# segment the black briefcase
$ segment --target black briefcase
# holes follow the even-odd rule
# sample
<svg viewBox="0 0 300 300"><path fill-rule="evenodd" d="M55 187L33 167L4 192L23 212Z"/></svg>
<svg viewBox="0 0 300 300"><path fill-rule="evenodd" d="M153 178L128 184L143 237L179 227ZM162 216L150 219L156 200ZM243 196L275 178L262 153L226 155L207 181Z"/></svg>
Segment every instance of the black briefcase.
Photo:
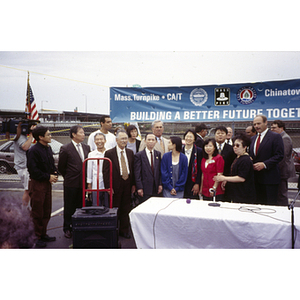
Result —
<svg viewBox="0 0 300 300"><path fill-rule="evenodd" d="M88 249L96 249L118 248L118 231L117 208L109 208L101 206L92 206L88 207L84 207L76 210L72 217L73 248Z"/></svg>

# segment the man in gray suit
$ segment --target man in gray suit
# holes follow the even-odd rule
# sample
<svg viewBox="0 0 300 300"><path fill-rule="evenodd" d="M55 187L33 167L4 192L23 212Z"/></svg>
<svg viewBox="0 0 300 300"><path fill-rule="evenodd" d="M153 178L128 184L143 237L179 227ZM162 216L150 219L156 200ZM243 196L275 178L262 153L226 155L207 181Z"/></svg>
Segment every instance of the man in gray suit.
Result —
<svg viewBox="0 0 300 300"><path fill-rule="evenodd" d="M134 161L134 169L136 185L136 189L140 198L140 203L144 202L149 198L153 196L157 196L162 192L161 173L160 167L161 159L161 153L154 149L156 142L156 138L154 134L148 133L145 138L146 148L140 152L136 153Z"/></svg>
<svg viewBox="0 0 300 300"><path fill-rule="evenodd" d="M75 125L70 128L70 134L71 142L67 144L62 146L60 150L59 157L58 169L64 178L64 220L63 229L66 238L72 238L72 230L71 226L72 220L72 216L76 210L76 208L82 208L82 187L82 165L83 161L87 158L90 151L90 146L82 143L85 138L85 134L83 128L80 126Z"/></svg>
<svg viewBox="0 0 300 300"><path fill-rule="evenodd" d="M280 180L277 203L281 206L288 206L288 178L296 176L295 169L292 156L292 151L293 147L291 138L285 131L285 123L280 120L274 120L271 125L271 130L281 135L283 140L284 146L284 156L283 160L279 163L280 175L281 180Z"/></svg>
<svg viewBox="0 0 300 300"><path fill-rule="evenodd" d="M164 153L169 151L168 148L168 146L169 140L163 137L162 135L164 131L164 126L162 121L161 120L157 120L152 123L152 133L155 135L156 139L156 143L154 147L154 149L159 151L160 152L162 157ZM144 139L141 142L139 149L140 152L146 148L146 143Z"/></svg>

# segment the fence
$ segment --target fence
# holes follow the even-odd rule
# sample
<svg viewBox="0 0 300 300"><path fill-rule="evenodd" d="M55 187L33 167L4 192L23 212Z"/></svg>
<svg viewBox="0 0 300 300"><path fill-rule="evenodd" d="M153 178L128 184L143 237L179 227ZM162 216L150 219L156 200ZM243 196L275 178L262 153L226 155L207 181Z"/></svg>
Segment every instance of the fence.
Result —
<svg viewBox="0 0 300 300"><path fill-rule="evenodd" d="M42 125L47 126L51 132L52 136L52 140L57 141L54 146L52 146L57 163L58 158L59 148L60 145L70 142L69 130L71 126L77 125L81 125L84 129L86 137L84 142L87 143L87 140L90 133L100 128L100 123L82 122L76 122L50 122L42 123ZM10 146L6 148L4 152L0 149L0 180L9 181L15 181L19 180L15 170L13 167L13 142L11 142ZM293 141L294 155L299 155L299 163L297 166L297 174L300 170L300 122L285 122L286 128L286 132L289 134ZM164 123L164 136L169 137L172 135L179 135L182 139L186 130L192 128L193 130L198 123ZM235 134L240 132L244 132L247 126L252 125L251 122L221 122L223 123L214 122L212 123L207 123L211 135L213 135L213 129L220 125L223 125L227 127L232 127ZM140 123L139 125L142 136L151 131L151 123ZM293 189L297 188L297 177L289 179L289 188ZM0 145L6 144L5 134L0 135ZM124 124L117 123L113 125L112 133L116 127ZM12 141L15 136L11 135L9 140ZM10 155L10 158L5 156Z"/></svg>

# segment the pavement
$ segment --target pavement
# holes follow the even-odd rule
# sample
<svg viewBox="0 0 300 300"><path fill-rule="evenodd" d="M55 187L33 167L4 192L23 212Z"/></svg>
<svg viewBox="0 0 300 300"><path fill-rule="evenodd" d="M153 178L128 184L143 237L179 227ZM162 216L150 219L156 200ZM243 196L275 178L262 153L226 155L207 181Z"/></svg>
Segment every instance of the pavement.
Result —
<svg viewBox="0 0 300 300"><path fill-rule="evenodd" d="M45 249L73 249L73 238L69 239L64 236L63 227L63 179L60 177L57 183L53 184L52 189L52 213L51 218L48 225L48 236L56 236L56 241L47 243L47 247ZM18 179L18 175L12 175L9 180L3 179L0 174L0 195L10 195L19 198L21 202L23 192L22 185ZM119 244L119 248L124 249L137 249L136 244L132 232L131 233L131 239L126 239L120 236L118 239ZM294 179L288 193L289 202L293 201L297 194L298 190L294 188L297 178ZM300 207L300 196L298 196L294 206Z"/></svg>
<svg viewBox="0 0 300 300"><path fill-rule="evenodd" d="M73 249L73 238L69 239L64 236L63 227L63 183L61 179L57 183L53 184L52 189L52 213L51 218L48 224L48 228L47 235L56 237L56 241L52 242L48 242L45 249ZM22 199L23 191L21 183L17 180L13 181L3 180L5 181L0 180L0 192L1 196L9 195L16 198ZM122 237L119 237L119 248L124 249L136 249L136 245L131 231L131 239L126 239Z"/></svg>

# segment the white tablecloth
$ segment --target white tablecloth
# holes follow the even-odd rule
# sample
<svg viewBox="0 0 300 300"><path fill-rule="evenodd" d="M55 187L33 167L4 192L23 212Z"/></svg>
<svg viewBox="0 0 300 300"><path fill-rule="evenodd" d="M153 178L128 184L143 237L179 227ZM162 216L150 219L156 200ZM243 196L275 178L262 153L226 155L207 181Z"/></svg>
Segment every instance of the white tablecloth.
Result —
<svg viewBox="0 0 300 300"><path fill-rule="evenodd" d="M185 199L157 198L151 198L138 206L130 212L130 221L137 247L143 249L156 248L165 249L178 248L182 249L193 248L242 249L250 248L254 249L261 248L265 248L269 249L274 248L280 249L287 248L291 248L292 244L291 229L291 211L286 207L241 204L222 202L220 207L213 207L208 205L209 201L192 200L189 205ZM295 207L294 211L295 219L295 248L300 248L300 208Z"/></svg>

